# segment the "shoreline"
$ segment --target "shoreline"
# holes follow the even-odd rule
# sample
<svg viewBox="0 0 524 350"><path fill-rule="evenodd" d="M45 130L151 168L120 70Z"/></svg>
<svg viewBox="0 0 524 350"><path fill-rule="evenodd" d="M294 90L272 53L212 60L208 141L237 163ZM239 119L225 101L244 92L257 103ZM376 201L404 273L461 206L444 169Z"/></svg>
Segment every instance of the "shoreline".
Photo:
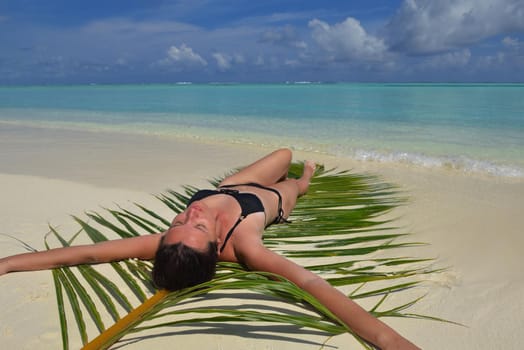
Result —
<svg viewBox="0 0 524 350"><path fill-rule="evenodd" d="M410 199L406 205L395 210L391 215L399 218L396 222L413 233L415 240L428 243L424 247L410 249L408 255L436 258L435 267L448 269L433 276L420 288L428 294L413 311L463 323L468 327L406 319L385 319L385 321L424 349L457 348L468 349L516 348L524 339L519 330L524 326L524 302L520 296L524 291L524 279L520 271L524 221L521 214L524 207L524 184L522 180L464 174L451 170L355 161L313 153L297 151L294 160L312 159L329 167L375 174L385 181L396 184ZM66 231L72 222L68 215L115 204L150 203L156 201L151 194L183 185L207 186L206 180L221 175L235 167L246 164L271 151L263 147L199 142L188 142L130 135L48 130L37 129L27 133L24 139L2 139L1 143L18 142L16 152L0 152L0 208L4 214L0 219L0 232L13 234L41 250L48 221ZM51 273L43 271L11 274L0 277L0 300L6 307L0 319L0 338L8 348L58 348L60 340ZM189 333L173 335L181 345L208 342L210 350L228 346L234 349L318 349L325 338L292 334L288 340L257 339L241 334L227 336L201 333L197 330L196 334ZM168 336L128 345L126 349L138 349L149 343L158 348L171 344L176 340ZM0 239L0 253L6 255L21 252L21 248L3 235ZM348 336L337 336L328 342L328 346L347 347ZM313 344L301 344L298 339L309 339Z"/></svg>
<svg viewBox="0 0 524 350"><path fill-rule="evenodd" d="M101 130L16 124L1 122L6 130L0 129L0 145L6 152L0 152L0 173L19 173L33 175L35 170L43 169L42 176L78 179L92 184L113 186L114 181L105 182L100 179L89 179L70 172L63 176L57 172L50 174L47 167L23 167L24 159L11 164L5 161L10 159L8 153L13 150L21 156L28 156L27 151L32 152L30 160L45 158L52 162L55 158L46 156L46 147L54 147L54 151L58 151L61 139L67 147L74 147L69 152L85 152L87 148L101 157L100 164L108 164L111 160L106 152L110 150L113 153L117 150L118 154L112 154L113 160L117 160L120 166L129 167L132 160L118 159L116 155L127 156L124 148L130 148L139 154L134 156L137 162L148 161L146 165L151 167L169 160L169 147L174 144L181 146L183 152L190 153L195 146L201 150L211 151L215 146L230 151L232 157L241 159L248 154L258 157L277 148L286 147L293 149L296 155L295 160L304 160L311 157L327 166L343 166L379 173L385 169L391 173L405 172L417 172L421 174L437 172L444 176L454 176L492 181L499 183L524 183L524 175L495 175L489 171L465 169L450 164L430 165L402 160L402 156L388 160L374 157L365 157L336 154L327 150L315 150L291 144L250 143L240 140L227 142L221 139L215 139L198 136L136 133L125 130ZM229 167L224 167L225 171L245 163L231 162ZM21 130L26 135L23 143L19 141ZM247 163L253 158L245 157ZM499 165L501 169L510 167ZM135 180L127 184L135 185ZM30 140L33 135L37 140ZM238 153L241 147L243 153ZM72 164L77 167L82 164ZM38 156L33 153L40 152ZM48 144L51 139L53 144ZM48 143L42 143L42 139Z"/></svg>

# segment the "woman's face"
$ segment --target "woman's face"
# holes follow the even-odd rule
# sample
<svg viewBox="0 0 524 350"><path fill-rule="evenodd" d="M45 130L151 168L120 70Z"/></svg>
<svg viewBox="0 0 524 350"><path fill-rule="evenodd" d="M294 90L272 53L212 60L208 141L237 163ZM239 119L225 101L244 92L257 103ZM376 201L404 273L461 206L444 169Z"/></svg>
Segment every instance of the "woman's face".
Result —
<svg viewBox="0 0 524 350"><path fill-rule="evenodd" d="M216 242L216 215L206 204L201 201L194 201L187 209L176 216L173 220L170 229L164 235L164 244L171 244L182 243L187 246L197 250L203 251L207 250L208 242Z"/></svg>

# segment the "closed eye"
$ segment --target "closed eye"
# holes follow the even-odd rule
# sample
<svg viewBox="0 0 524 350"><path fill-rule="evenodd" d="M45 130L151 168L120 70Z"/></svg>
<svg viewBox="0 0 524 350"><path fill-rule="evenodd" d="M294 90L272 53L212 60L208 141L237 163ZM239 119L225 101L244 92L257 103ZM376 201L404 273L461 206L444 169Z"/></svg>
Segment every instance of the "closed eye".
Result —
<svg viewBox="0 0 524 350"><path fill-rule="evenodd" d="M198 224L194 227L206 233L208 232L207 227L205 225L201 224Z"/></svg>

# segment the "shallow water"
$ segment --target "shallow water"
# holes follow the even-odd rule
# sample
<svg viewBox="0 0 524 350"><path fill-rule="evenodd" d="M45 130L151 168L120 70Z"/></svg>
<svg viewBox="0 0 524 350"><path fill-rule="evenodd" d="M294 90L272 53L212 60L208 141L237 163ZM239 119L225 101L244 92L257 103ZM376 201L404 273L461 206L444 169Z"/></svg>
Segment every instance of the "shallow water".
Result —
<svg viewBox="0 0 524 350"><path fill-rule="evenodd" d="M505 177L524 177L524 84L291 84L269 85L176 85L45 86L0 88L0 126L10 124L46 127L159 135L270 146L284 146L368 161L409 163L425 167L448 167L467 172L476 172Z"/></svg>

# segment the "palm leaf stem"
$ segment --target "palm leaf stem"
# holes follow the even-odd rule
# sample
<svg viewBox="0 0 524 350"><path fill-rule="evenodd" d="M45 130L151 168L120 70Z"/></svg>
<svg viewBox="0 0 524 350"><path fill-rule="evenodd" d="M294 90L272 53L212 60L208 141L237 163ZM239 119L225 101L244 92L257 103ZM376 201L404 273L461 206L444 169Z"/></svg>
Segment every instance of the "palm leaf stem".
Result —
<svg viewBox="0 0 524 350"><path fill-rule="evenodd" d="M167 290L160 290L123 318L118 321L104 332L83 347L82 350L102 350L106 349L122 337L122 333L127 329L131 328L137 323L142 321L142 318L151 312L151 308L159 303L161 303L168 294Z"/></svg>

